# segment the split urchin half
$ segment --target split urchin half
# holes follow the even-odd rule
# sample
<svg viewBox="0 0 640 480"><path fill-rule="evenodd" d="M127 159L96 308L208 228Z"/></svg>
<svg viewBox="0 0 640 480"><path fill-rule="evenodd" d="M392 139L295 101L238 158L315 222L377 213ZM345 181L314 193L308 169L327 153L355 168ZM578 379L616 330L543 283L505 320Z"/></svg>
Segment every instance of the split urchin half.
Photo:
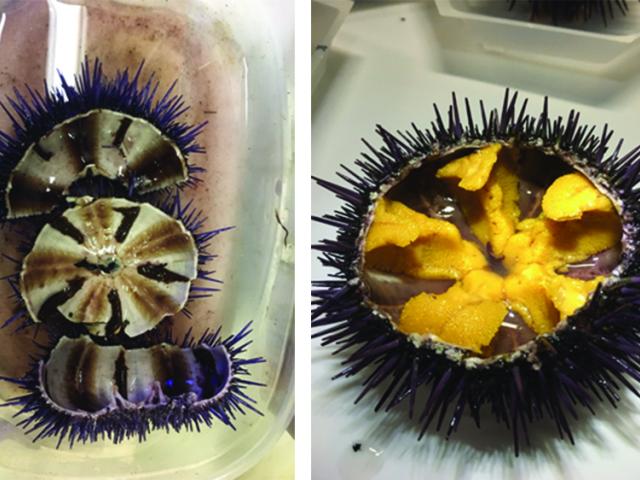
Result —
<svg viewBox="0 0 640 480"><path fill-rule="evenodd" d="M14 259L17 270L6 278L17 300L15 309L1 326L5 327L15 323L20 329L33 323L45 323L53 332L74 335L86 333L110 343L125 342L153 330L164 318L180 313L189 314L188 301L209 297L218 290L221 281L214 278L215 271L206 268L217 257L210 251L212 239L229 228L209 230L205 228L206 216L189 202L183 202L178 192L154 204L111 197L94 199L90 197L75 198L70 206L59 215L48 215L44 225L35 236L24 235L21 241L24 258Z"/></svg>
<svg viewBox="0 0 640 480"><path fill-rule="evenodd" d="M606 400L615 406L624 387L638 394L630 379L640 380L640 341L635 304L640 300L638 247L640 147L621 157L621 141L609 152L612 133L606 126L598 136L594 127L580 124L578 112L572 111L566 119L550 119L546 99L540 115L527 114L527 100L518 105L517 94L506 93L501 108L488 111L480 101L481 122L476 124L468 99L461 113L455 96L444 120L436 107L431 129L392 133L378 126L384 145L377 150L365 142L370 151L339 175L347 185L316 179L317 183L337 195L345 203L338 211L314 219L337 229L337 237L316 244L322 264L333 271L330 279L315 281L312 325L324 343L350 352L336 378L368 373L357 401L374 388L383 388L376 410L392 408L408 400L410 417L417 409L422 435L434 422L438 431L445 424L448 437L468 411L478 426L488 411L512 430L516 455L531 422L547 417L555 422L560 437L573 441L570 419ZM423 405L416 405L418 390L427 392Z"/></svg>
<svg viewBox="0 0 640 480"><path fill-rule="evenodd" d="M16 219L50 212L68 196L75 185L87 179L101 178L123 187L124 196L144 195L177 185L194 185L203 169L189 162L189 155L205 151L195 140L206 124L189 125L180 119L188 109L181 96L173 94L173 85L163 95L158 92L159 84L152 76L145 82L141 81L143 64L135 72L119 71L112 79L104 75L101 62L96 59L92 66L86 58L73 85L60 75L61 88L47 89L42 93L27 86L27 93L15 92L15 98L7 98L8 106L1 105L12 121L12 133L0 133L0 218Z"/></svg>
<svg viewBox="0 0 640 480"><path fill-rule="evenodd" d="M99 346L87 337L61 338L52 349L34 362L29 372L22 378L2 379L18 385L25 393L9 400L4 406L11 405L20 407L15 416L21 418L17 425L35 435L34 441L56 437L58 447L66 440L71 445L108 439L117 444L132 437L143 441L152 430L199 430L204 426L211 427L217 420L233 429L236 416L250 411L261 415L246 389L265 385L247 379L249 366L264 362L261 357L246 357L246 351L251 342L248 338L251 332L249 324L236 334L222 339L219 331L203 334L197 341L188 334L181 342L169 340L146 348L126 349L121 346Z"/></svg>

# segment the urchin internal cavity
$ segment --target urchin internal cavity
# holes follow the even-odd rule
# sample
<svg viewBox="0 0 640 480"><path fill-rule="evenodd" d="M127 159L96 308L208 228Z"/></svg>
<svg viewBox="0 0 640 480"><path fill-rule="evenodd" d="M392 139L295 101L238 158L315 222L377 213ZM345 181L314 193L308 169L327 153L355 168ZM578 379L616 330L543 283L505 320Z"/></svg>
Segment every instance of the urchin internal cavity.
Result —
<svg viewBox="0 0 640 480"><path fill-rule="evenodd" d="M178 146L156 127L146 120L111 110L97 109L71 118L55 126L52 130L30 145L9 176L5 197L8 218L18 218L47 213L60 204L75 182L88 175L98 176L119 181L142 195L188 181L189 172L185 157Z"/></svg>
<svg viewBox="0 0 640 480"><path fill-rule="evenodd" d="M123 333L129 336L135 336L154 328L164 317L178 313L187 302L191 283L197 276L198 251L193 237L182 223L149 204L117 198L89 199L85 198L43 227L23 262L20 275L20 287L21 295L32 318L37 322L52 322L67 321L82 325L93 335L110 337Z"/></svg>
<svg viewBox="0 0 640 480"><path fill-rule="evenodd" d="M572 167L570 158L532 147L519 147L507 141L456 148L411 164L391 183L382 188L363 236L360 265L368 303L391 320L396 329L420 343L429 340L466 349L483 358L512 352L539 336L553 332L567 318L586 305L599 284L606 281L620 261L622 226L619 211L620 205L582 172Z"/></svg>
<svg viewBox="0 0 640 480"><path fill-rule="evenodd" d="M85 335L76 339L62 338L51 353L48 361L41 366L41 382L47 395L57 407L66 411L91 413L104 412L122 407L149 406L168 403L173 399L180 397L190 404L211 400L216 400L223 396L228 389L232 379L231 359L224 346L200 344L192 348L186 348L166 343L155 345L149 348L128 350L120 346L99 346Z"/></svg>
<svg viewBox="0 0 640 480"><path fill-rule="evenodd" d="M264 384L249 380L251 366L266 361L260 357L248 357L247 352L252 342L249 338L251 331L249 324L237 333L222 339L219 334L206 332L197 340L188 334L180 343L170 339L147 348L129 348L99 345L86 335L73 338L64 337L41 358L37 360L22 378L2 378L19 386L25 393L5 404L19 406L16 417L22 417L18 425L33 434L34 442L49 437L57 438L59 447L65 439L71 448L77 441L82 443L109 440L116 444L130 437L143 441L153 430L199 430L219 422L232 428L238 416L253 412L261 415L249 391Z"/></svg>

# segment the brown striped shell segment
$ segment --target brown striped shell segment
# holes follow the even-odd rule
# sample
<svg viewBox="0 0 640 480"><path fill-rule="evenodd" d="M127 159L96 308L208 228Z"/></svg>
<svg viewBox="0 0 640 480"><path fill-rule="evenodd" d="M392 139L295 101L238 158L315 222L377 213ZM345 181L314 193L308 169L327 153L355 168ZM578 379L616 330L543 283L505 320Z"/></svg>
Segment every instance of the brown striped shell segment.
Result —
<svg viewBox="0 0 640 480"><path fill-rule="evenodd" d="M131 180L137 192L143 194L185 182L188 177L188 166L184 156L176 144L148 121L110 110L94 110L71 118L55 126L51 131L29 146L10 175L5 197L8 218L18 218L50 212L61 202L74 182L90 174L120 181L127 186Z"/></svg>
<svg viewBox="0 0 640 480"><path fill-rule="evenodd" d="M67 411L96 413L123 405L128 406L155 405L167 403L171 398L182 396L188 397L190 403L215 399L225 394L231 379L230 358L222 346L213 347L203 344L190 348L164 343L147 348L126 349L121 346L99 346L85 335L74 339L63 337L52 351L48 361L41 366L41 384L55 405Z"/></svg>
<svg viewBox="0 0 640 480"><path fill-rule="evenodd" d="M138 203L118 198L105 198L96 200L86 200L45 225L37 237L31 251L24 259L20 277L21 295L32 318L37 321L46 323L62 316L68 321L81 324L93 335L110 336L123 332L130 336L135 336L153 328L165 317L179 312L187 302L191 283L197 276L198 251L194 239L182 223L147 203Z"/></svg>

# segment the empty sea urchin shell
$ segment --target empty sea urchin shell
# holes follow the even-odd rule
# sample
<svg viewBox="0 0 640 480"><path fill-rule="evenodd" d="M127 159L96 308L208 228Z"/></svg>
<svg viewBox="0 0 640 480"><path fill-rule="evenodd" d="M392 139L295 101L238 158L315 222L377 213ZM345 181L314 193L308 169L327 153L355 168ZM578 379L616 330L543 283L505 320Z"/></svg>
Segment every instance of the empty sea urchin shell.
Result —
<svg viewBox="0 0 640 480"><path fill-rule="evenodd" d="M199 429L201 425L211 426L216 419L232 428L236 413L244 414L248 410L260 414L251 398L245 392L246 387L263 385L246 379L249 365L265 362L261 357L241 358L251 342L244 341L251 332L248 325L237 334L221 340L218 332L204 335L197 342L188 336L181 344L163 343L144 349L125 349L120 346L98 346L87 337L62 338L52 350L34 364L30 372L21 379L2 379L16 384L29 393L8 401L4 406L19 406L16 417L27 416L17 424L29 433L36 432L34 441L49 437L58 437L58 447L66 438L71 447L77 442L93 442L107 437L116 443L128 438L137 436L141 442L154 429Z"/></svg>
<svg viewBox="0 0 640 480"><path fill-rule="evenodd" d="M337 212L313 219L338 229L337 237L315 245L323 265L335 271L330 279L315 281L313 323L325 345L336 344L340 351L355 348L336 377L349 377L373 366L357 402L375 387L385 387L375 410L389 409L408 399L410 418L414 413L418 389L430 391L419 415L422 435L435 420L437 430L447 424L447 436L455 430L467 410L479 427L485 408L512 430L516 454L530 422L547 417L555 422L560 437L573 441L569 417L578 417L581 406L589 410L605 399L615 406L622 386L638 394L629 377L640 381L640 334L634 303L640 300L638 247L640 147L620 157L621 142L607 155L611 133L605 125L601 136L593 135L594 129L579 123L579 114L571 111L566 121L549 119L546 99L542 113L537 118L526 113L526 101L517 107L517 95L506 93L501 110L486 111L481 101L482 124L476 124L467 99L464 123L454 94L446 124L436 106L436 119L430 130L414 129L394 135L378 126L384 147L363 154L358 173L347 167L339 175L349 187L316 178L319 185L335 193L345 204ZM436 190L430 181L437 169L437 177L455 177L461 182L453 186L461 197L471 199L458 208L456 198ZM369 261L379 260L391 270L400 269L390 285L370 278ZM501 239L506 230L514 243L515 258L541 253L541 260L508 265L509 251ZM543 179L532 188L522 170L532 166ZM554 285L550 279L572 294L559 299L552 288L542 291L542 285ZM377 259L367 256L386 241L393 248ZM504 285L530 268L542 277L518 277L512 290ZM448 250L445 256L429 249L439 240ZM546 264L547 252L557 253L563 262ZM522 239L537 242L547 237L546 251L538 243L523 247ZM527 237L527 228L540 228L540 235ZM516 155L518 176L508 172ZM529 314L528 322L514 316L513 312ZM389 307L385 302L402 306L402 313ZM583 265L571 262L590 254ZM514 335L504 332L506 326L520 331ZM517 215L509 219L509 201ZM473 217L474 208L481 208L481 217ZM568 247L562 240L579 238ZM377 225L375 234L376 217L388 219ZM479 278L467 277L465 267ZM571 230L569 237L557 233Z"/></svg>
<svg viewBox="0 0 640 480"><path fill-rule="evenodd" d="M35 321L46 322L49 317L60 314L68 321L82 324L94 335L116 334L122 329L130 336L138 335L154 327L166 316L179 312L186 303L191 283L197 276L197 250L195 242L188 230L179 222L147 203L140 204L122 199L111 198L98 200L71 208L44 226L38 235L30 252L24 259L20 277L20 291L29 312Z"/></svg>
<svg viewBox="0 0 640 480"><path fill-rule="evenodd" d="M218 287L194 285L195 280L219 283L205 267L215 256L208 251L211 239L228 228L207 231L203 227L206 218L189 203L182 204L179 194L169 196L156 207L148 203L134 202L119 198L75 199L76 205L49 219L32 242L26 242L26 257L18 263L20 270L7 278L21 304L5 325L13 323L20 319L44 323L66 334L87 332L96 337L104 337L111 342L139 335L152 329L164 318L181 312L190 313L185 307L188 300L209 297Z"/></svg>
<svg viewBox="0 0 640 480"><path fill-rule="evenodd" d="M16 90L16 99L8 99L11 109L2 106L13 122L14 135L0 133L0 194L3 198L1 217L12 219L50 212L62 202L75 182L87 176L99 176L124 184L132 193L145 194L175 185L195 182L194 175L203 169L188 164L187 155L204 151L194 140L205 124L190 126L179 121L180 116L187 110L181 98L172 94L173 86L161 96L157 95L158 84L153 82L153 76L144 84L140 81L142 64L131 77L127 70L118 73L113 80L103 76L101 63L96 59L92 68L86 59L74 87L61 76L62 87L41 94L28 87L28 98Z"/></svg>

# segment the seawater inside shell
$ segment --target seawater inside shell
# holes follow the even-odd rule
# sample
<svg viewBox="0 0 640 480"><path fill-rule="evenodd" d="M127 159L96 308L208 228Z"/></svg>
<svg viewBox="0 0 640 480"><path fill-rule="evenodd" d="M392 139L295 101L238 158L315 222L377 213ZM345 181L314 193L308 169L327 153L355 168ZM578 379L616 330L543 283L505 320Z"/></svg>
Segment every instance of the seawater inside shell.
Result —
<svg viewBox="0 0 640 480"><path fill-rule="evenodd" d="M146 120L110 110L94 110L74 117L54 127L51 131L29 146L10 176L5 199L9 218L20 218L49 212L62 202L69 189L75 182L89 174L120 181L127 186L132 181L135 192L143 194L169 187L187 181L188 173L186 159L174 142Z"/></svg>
<svg viewBox="0 0 640 480"><path fill-rule="evenodd" d="M187 302L191 281L197 277L198 252L194 239L182 223L147 203L138 203L118 198L104 198L70 208L44 226L38 235L31 250L24 260L20 276L20 288L22 297L32 318L43 323L54 322L61 315L66 321L81 324L93 335L112 337L123 332L129 336L135 336L154 328L164 317L178 313Z"/></svg>
<svg viewBox="0 0 640 480"><path fill-rule="evenodd" d="M98 412L120 407L166 404L173 398L182 396L191 403L212 399L223 393L231 379L231 360L223 346L197 345L191 349L169 344L158 344L149 348L128 350L120 346L99 346L85 336L76 339L62 338L52 351L48 361L41 366L42 383L48 395L58 408L73 412Z"/></svg>
<svg viewBox="0 0 640 480"><path fill-rule="evenodd" d="M620 261L622 236L619 206L558 154L527 146L491 144L462 148L424 159L419 166L410 168L376 200L362 247L361 278L368 304L389 318L396 328L405 334L468 350L471 355L486 358L513 352L542 334L550 333L568 317L587 304L596 286L608 278Z"/></svg>

